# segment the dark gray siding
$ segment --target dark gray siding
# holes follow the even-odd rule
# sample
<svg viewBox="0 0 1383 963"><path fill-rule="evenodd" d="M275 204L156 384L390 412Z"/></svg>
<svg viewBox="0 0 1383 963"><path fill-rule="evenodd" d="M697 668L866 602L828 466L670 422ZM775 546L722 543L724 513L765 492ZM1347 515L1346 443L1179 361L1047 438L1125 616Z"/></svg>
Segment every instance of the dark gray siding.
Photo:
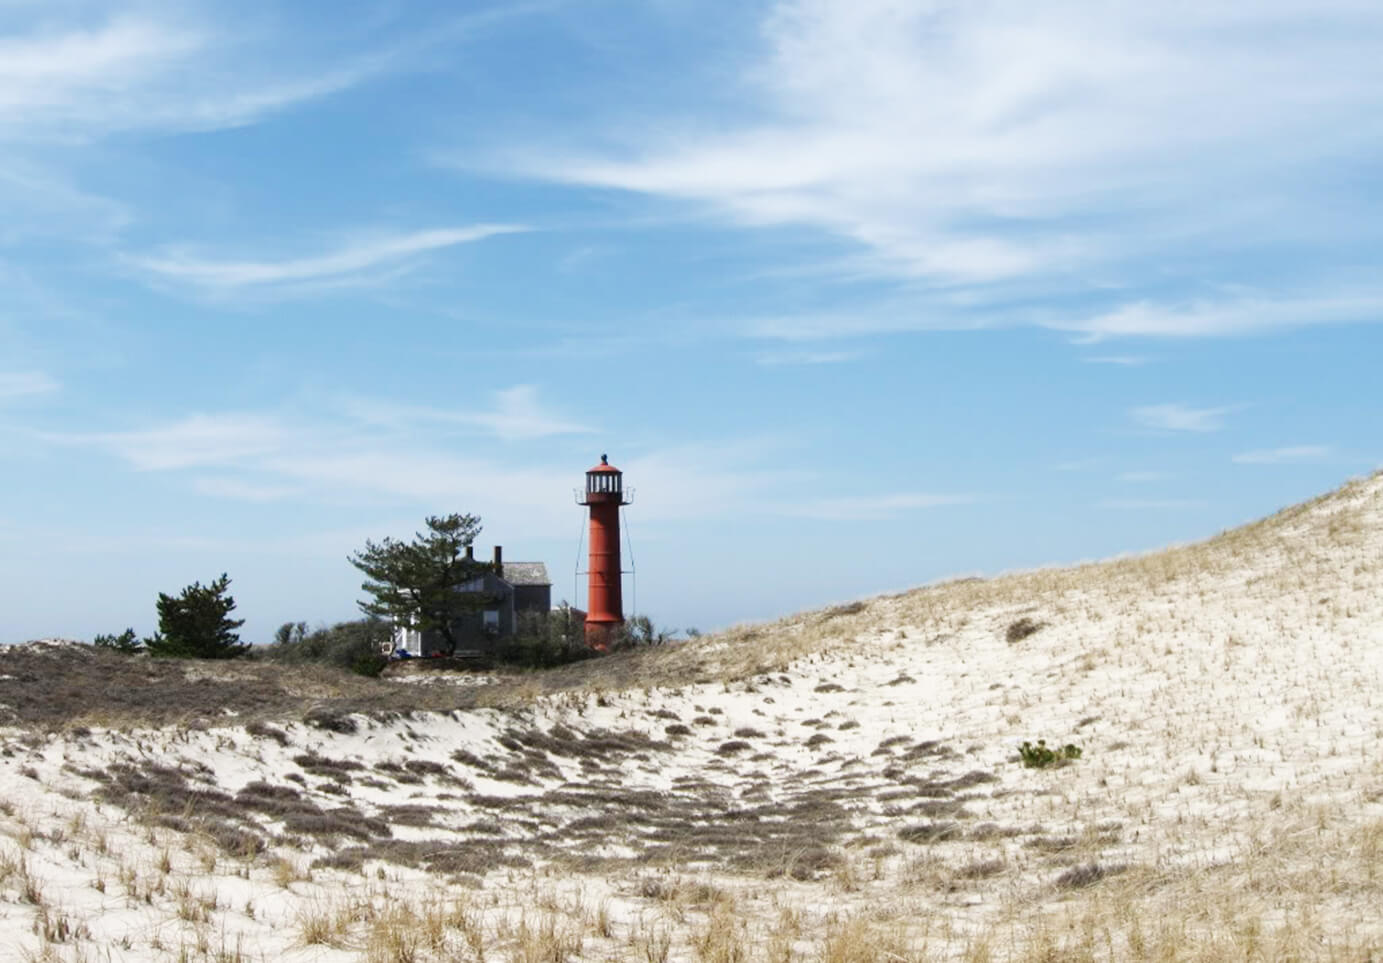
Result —
<svg viewBox="0 0 1383 963"><path fill-rule="evenodd" d="M514 607L517 612L534 612L545 613L551 611L551 586L544 584L523 584L514 586Z"/></svg>
<svg viewBox="0 0 1383 963"><path fill-rule="evenodd" d="M457 654L490 655L506 640L515 634L520 625L520 616L532 613L545 614L551 612L551 587L545 564L540 562L504 562L502 577L492 570L484 572L466 586L467 593L473 595L479 604L476 609L465 612L452 623L452 631L457 640ZM418 655L426 657L437 653L446 654L445 640L441 632L429 632L422 635Z"/></svg>

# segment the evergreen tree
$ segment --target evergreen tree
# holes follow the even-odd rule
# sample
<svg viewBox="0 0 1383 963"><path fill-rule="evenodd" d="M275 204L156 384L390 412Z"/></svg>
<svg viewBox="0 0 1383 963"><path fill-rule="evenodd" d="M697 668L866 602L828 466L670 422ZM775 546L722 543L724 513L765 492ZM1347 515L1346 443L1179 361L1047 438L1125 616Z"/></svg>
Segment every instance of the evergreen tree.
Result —
<svg viewBox="0 0 1383 963"><path fill-rule="evenodd" d="M147 650L154 656L186 658L225 659L244 656L252 646L240 642L236 631L245 621L228 618L236 603L227 593L230 579L224 574L204 588L199 582L188 586L176 597L158 593L159 632L146 641Z"/></svg>
<svg viewBox="0 0 1383 963"><path fill-rule="evenodd" d="M110 649L122 654L129 655L137 654L143 650L144 644L137 636L133 628L128 628L119 635L99 634L93 640L93 646Z"/></svg>
<svg viewBox="0 0 1383 963"><path fill-rule="evenodd" d="M368 577L361 588L372 597L357 604L367 616L382 618L423 631L439 631L449 654L454 653L458 643L451 624L461 615L482 605L479 594L461 591L461 587L491 567L464 554L481 530L479 517L466 514L427 517L427 532L418 532L410 543L387 538L379 543L367 540L364 550L352 554L348 560Z"/></svg>

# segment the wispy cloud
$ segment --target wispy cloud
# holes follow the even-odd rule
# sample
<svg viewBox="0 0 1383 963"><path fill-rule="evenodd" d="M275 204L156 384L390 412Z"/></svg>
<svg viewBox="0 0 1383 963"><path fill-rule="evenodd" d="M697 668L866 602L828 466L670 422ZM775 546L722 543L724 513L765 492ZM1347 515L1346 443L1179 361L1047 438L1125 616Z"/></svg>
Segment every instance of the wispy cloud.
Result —
<svg viewBox="0 0 1383 963"><path fill-rule="evenodd" d="M580 473L555 473L550 466L531 461L518 466L488 454L454 453L416 443L396 444L380 438L360 443L336 438L328 444L277 453L256 463L256 469L266 477L282 479L308 493L320 493L337 499L362 498L436 505L485 506L486 517L498 512L526 528L534 524L551 529L555 519L569 517L570 491Z"/></svg>
<svg viewBox="0 0 1383 963"><path fill-rule="evenodd" d="M463 13L440 11L433 15L372 11L369 30L357 16L328 23L295 5L114 0L99 2L0 1L0 244L35 235L105 243L140 214L129 183L149 181L151 170L143 167L132 177L104 176L103 185L123 184L125 197L118 200L91 192L91 144L115 136L215 131L245 126L359 87L382 76L431 67L445 45L450 55L495 23L540 12L547 3L516 3ZM258 267L271 272L276 265L212 263L175 253L150 259L200 285L220 287L251 284ZM102 156L100 166L126 163L137 152L123 150ZM310 271L312 263L281 265Z"/></svg>
<svg viewBox="0 0 1383 963"><path fill-rule="evenodd" d="M0 372L0 400L55 393L61 388L60 383L44 372L36 371L23 371L19 372Z"/></svg>
<svg viewBox="0 0 1383 963"><path fill-rule="evenodd" d="M1165 403L1133 408L1129 413L1135 423L1145 428L1159 431L1178 432L1213 432L1223 428L1225 415L1237 410L1241 406L1225 406L1205 408L1196 408L1180 403Z"/></svg>
<svg viewBox="0 0 1383 963"><path fill-rule="evenodd" d="M206 47L206 38L196 30L131 16L118 16L98 26L40 26L30 32L7 35L0 43L0 132L11 137L41 134L70 137L87 125L109 125L132 108L136 92L158 83L159 77L175 65L185 63Z"/></svg>
<svg viewBox="0 0 1383 963"><path fill-rule="evenodd" d="M298 412L277 414L224 412L192 415L131 431L78 435L39 435L49 443L103 450L137 471L183 473L191 490L210 497L257 503L307 498L349 502L482 506L528 531L548 530L570 515L570 488L575 481L536 463L514 466L491 456L451 452L439 439L397 434L351 417L342 418Z"/></svg>
<svg viewBox="0 0 1383 963"><path fill-rule="evenodd" d="M0 244L14 244L22 239L36 237L64 237L89 242L102 242L110 240L131 221L133 215L125 204L85 191L66 180L49 166L38 162L23 160L12 154L0 160Z"/></svg>
<svg viewBox="0 0 1383 963"><path fill-rule="evenodd" d="M372 399L348 399L343 402L344 410L363 423L396 431L419 427L452 426L476 429L502 440L530 440L561 435L592 433L592 427L554 411L541 402L536 385L516 385L493 393L493 405L485 409L453 409L383 402Z"/></svg>
<svg viewBox="0 0 1383 963"><path fill-rule="evenodd" d="M381 236L346 243L324 254L272 261L220 260L196 257L184 252L175 252L164 255L130 258L131 264L158 277L215 291L222 291L344 279L365 274L376 269L397 266L428 252L526 230L522 225L480 224L471 226L433 229Z"/></svg>
<svg viewBox="0 0 1383 963"><path fill-rule="evenodd" d="M994 326L1001 322L993 316L980 316L974 311L973 298L932 292L920 301L894 297L864 304L851 310L820 311L741 318L727 322L733 332L751 338L800 343L925 330L967 330Z"/></svg>
<svg viewBox="0 0 1383 963"><path fill-rule="evenodd" d="M496 393L496 408L486 412L465 414L457 416L463 421L478 425L497 437L528 440L557 435L591 433L590 427L564 418L545 409L538 401L536 387L529 385L520 385Z"/></svg>
<svg viewBox="0 0 1383 963"><path fill-rule="evenodd" d="M84 17L57 4L33 4L36 12L0 40L0 142L80 142L115 132L155 130L209 130L246 125L272 113L342 91L405 63L403 48L329 49L298 43L291 58L283 56L280 40L269 33L257 36L240 25L218 22L194 6L111 5L103 19Z"/></svg>
<svg viewBox="0 0 1383 963"><path fill-rule="evenodd" d="M221 483L199 480L195 487L203 493L257 500L287 496L293 480L322 480L331 476L303 469L306 464L331 465L333 470L356 466L341 477L387 475L387 458L409 449L426 451L429 438L435 446L438 425L453 425L505 441L530 441L561 435L587 433L593 429L542 405L535 386L519 385L494 393L494 406L475 410L448 410L361 399L332 399L330 415L305 410L276 413L237 412L197 413L141 429L100 433L46 434L41 437L50 443L101 448L141 471L179 471L214 467L268 473L272 478ZM419 462L419 455L407 454L403 461ZM425 463L436 460L430 455L421 459Z"/></svg>
<svg viewBox="0 0 1383 963"><path fill-rule="evenodd" d="M297 433L279 417L268 415L238 413L191 414L173 421L140 430L94 434L44 435L45 440L66 445L90 445L107 450L140 471L158 471L227 466L245 463L249 459L269 455L290 445Z"/></svg>
<svg viewBox="0 0 1383 963"><path fill-rule="evenodd" d="M1333 450L1331 446L1321 445L1300 445L1243 452L1232 456L1232 462L1239 464L1272 465L1279 464L1318 461L1330 456Z"/></svg>
<svg viewBox="0 0 1383 963"><path fill-rule="evenodd" d="M1239 296L1172 304L1144 301L1127 304L1107 312L1078 320L1049 322L1049 327L1078 333L1091 342L1117 337L1218 337L1328 323L1372 322L1383 320L1383 291L1362 290L1346 294L1331 293Z"/></svg>
<svg viewBox="0 0 1383 963"><path fill-rule="evenodd" d="M1212 253L1320 233L1326 207L1302 200L1314 178L1363 143L1376 143L1382 103L1372 53L1383 34L1383 10L1347 0L1177 7L1121 2L1092 7L1012 2L979 5L869 0L846 4L814 0L775 3L762 25L762 46L729 91L749 106L740 117L677 115L640 129L638 138L609 133L617 148L592 149L588 123L570 150L541 147L501 152L503 169L553 181L610 188L697 205L741 226L812 225L859 251L878 276L951 286L1041 277L1069 285L1082 275L1126 286L1137 266L1159 251L1184 255L1189 237ZM1169 311L1142 302L1102 312L1075 325L1088 334L1151 333L1183 336L1243 332L1267 324L1314 320L1268 304ZM1358 313L1350 306L1305 302L1335 320ZM1341 231L1373 231L1353 218L1331 223Z"/></svg>
<svg viewBox="0 0 1383 963"><path fill-rule="evenodd" d="M913 511L943 507L973 504L981 499L974 494L944 494L905 492L872 495L831 497L784 504L779 508L782 513L801 517L833 521L859 521L884 520Z"/></svg>
<svg viewBox="0 0 1383 963"><path fill-rule="evenodd" d="M755 362L759 365L768 367L787 366L810 366L846 363L861 359L867 353L861 350L782 350L765 352L756 357Z"/></svg>
<svg viewBox="0 0 1383 963"><path fill-rule="evenodd" d="M239 501L260 502L278 501L300 493L300 488L288 485L262 484L235 478L219 477L197 478L192 485L199 494Z"/></svg>
<svg viewBox="0 0 1383 963"><path fill-rule="evenodd" d="M625 474L627 486L656 493L656 497L638 501L640 517L651 521L690 521L711 514L743 515L769 511L783 501L784 494L810 482L811 474L798 468L770 467L772 455L781 451L781 440L774 437L752 437L670 443L625 459L611 458Z"/></svg>
<svg viewBox="0 0 1383 963"><path fill-rule="evenodd" d="M1192 499L1134 499L1112 498L1103 500L1097 503L1097 508L1112 510L1145 511L1178 510L1186 510L1201 509L1208 507L1208 503L1204 500Z"/></svg>
<svg viewBox="0 0 1383 963"><path fill-rule="evenodd" d="M1148 363L1148 358L1142 356L1122 355L1114 356L1088 356L1081 359L1084 363L1110 365L1128 367L1137 367Z"/></svg>
<svg viewBox="0 0 1383 963"><path fill-rule="evenodd" d="M376 505L455 506L482 511L489 523L501 522L506 531L546 536L569 529L575 515L570 496L588 462L553 461L546 449L512 458L506 445L456 446L453 438L436 430L455 414L362 403L316 412L247 413L227 412L191 415L127 432L34 436L44 442L102 450L137 471L161 471L183 476L192 490L210 497L256 503L300 499ZM619 463L629 478L658 492L658 497L639 509L642 521L656 522L781 509L785 491L810 483L807 473L765 466L765 452L775 447L772 440L717 439L714 443L669 445L640 452ZM521 386L498 393L493 410L463 417L479 431L517 433L538 443L556 433L588 429L537 404L532 388ZM892 508L922 507L918 495L892 500Z"/></svg>

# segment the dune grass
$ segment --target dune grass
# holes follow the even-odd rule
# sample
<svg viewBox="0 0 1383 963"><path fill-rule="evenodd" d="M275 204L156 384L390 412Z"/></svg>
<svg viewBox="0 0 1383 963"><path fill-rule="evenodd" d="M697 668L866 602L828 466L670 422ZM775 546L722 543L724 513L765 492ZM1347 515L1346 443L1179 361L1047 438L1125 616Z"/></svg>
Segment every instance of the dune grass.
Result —
<svg viewBox="0 0 1383 963"><path fill-rule="evenodd" d="M496 677L484 686L414 685L270 665L161 663L72 648L8 652L0 683L8 723L0 738L0 941L31 960L363 960L390 963L454 960L876 961L881 960L1380 960L1383 949L1383 485L1381 475L1204 542L1128 559L937 585L540 673ZM1023 745L1080 748L1050 765L1024 766Z"/></svg>

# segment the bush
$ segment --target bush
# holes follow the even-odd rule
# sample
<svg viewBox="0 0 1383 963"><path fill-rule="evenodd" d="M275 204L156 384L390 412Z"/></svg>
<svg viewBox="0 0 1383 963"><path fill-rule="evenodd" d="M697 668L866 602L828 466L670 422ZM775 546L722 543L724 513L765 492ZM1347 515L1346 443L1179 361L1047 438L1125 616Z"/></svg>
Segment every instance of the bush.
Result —
<svg viewBox="0 0 1383 963"><path fill-rule="evenodd" d="M1009 624L1005 633L1006 641L1012 645L1025 639L1045 627L1045 623L1041 623L1028 617L1024 616Z"/></svg>
<svg viewBox="0 0 1383 963"><path fill-rule="evenodd" d="M619 627L611 637L608 650L615 651L626 649L665 644L673 639L677 630L658 629L647 615L637 615L632 617Z"/></svg>
<svg viewBox="0 0 1383 963"><path fill-rule="evenodd" d="M369 618L341 623L307 632L305 623L285 623L275 633L276 642L264 651L264 658L287 664L317 663L330 665L366 676L377 676L388 662L381 649L393 634L389 624L380 619Z"/></svg>
<svg viewBox="0 0 1383 963"><path fill-rule="evenodd" d="M93 640L93 645L100 648L110 649L121 654L132 655L143 651L144 643L137 636L133 628L128 628L118 635L111 635L99 634Z"/></svg>
<svg viewBox="0 0 1383 963"><path fill-rule="evenodd" d="M1039 739L1036 745L1026 741L1020 746L1019 753L1023 766L1027 768L1048 768L1064 765L1081 757L1083 751L1075 744L1068 744L1056 749L1049 748L1043 740Z"/></svg>
<svg viewBox="0 0 1383 963"><path fill-rule="evenodd" d="M498 646L495 651L495 660L504 664L530 668L548 668L568 664L590 658L597 654L585 644L583 620L568 606L563 604L548 612L520 612L517 616L515 635Z"/></svg>
<svg viewBox="0 0 1383 963"><path fill-rule="evenodd" d="M959 824L953 821L942 821L938 822L921 823L898 830L898 837L904 841L916 843L927 843L951 841L960 838L962 834Z"/></svg>
<svg viewBox="0 0 1383 963"><path fill-rule="evenodd" d="M1068 889L1082 888L1090 886L1108 877L1125 871L1126 867L1122 865L1107 866L1096 863L1091 863L1084 865L1079 865L1064 872L1057 878L1056 884L1059 888Z"/></svg>

